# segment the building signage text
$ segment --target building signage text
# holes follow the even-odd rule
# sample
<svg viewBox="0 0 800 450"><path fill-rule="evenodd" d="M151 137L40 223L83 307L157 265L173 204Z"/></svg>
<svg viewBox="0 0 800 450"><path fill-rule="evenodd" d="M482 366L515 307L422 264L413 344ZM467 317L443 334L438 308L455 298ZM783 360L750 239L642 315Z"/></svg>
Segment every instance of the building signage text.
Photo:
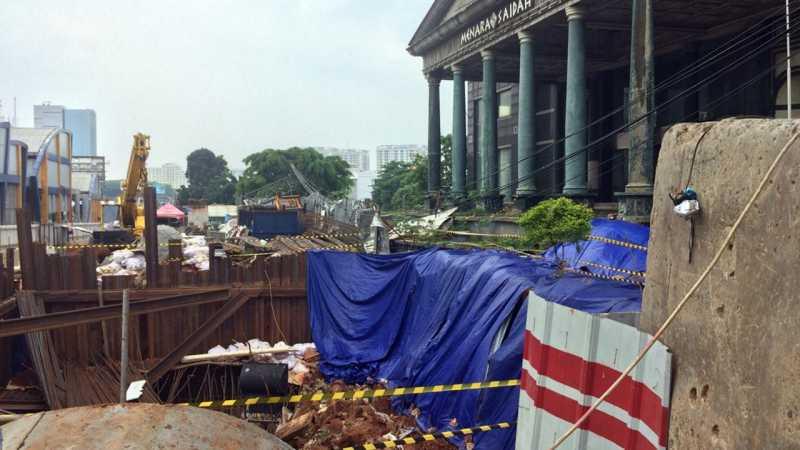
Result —
<svg viewBox="0 0 800 450"><path fill-rule="evenodd" d="M540 4L545 2L542 0L515 0L505 6L494 11L476 24L468 28L461 34L460 41L460 45L464 45L485 34L492 31L504 23Z"/></svg>

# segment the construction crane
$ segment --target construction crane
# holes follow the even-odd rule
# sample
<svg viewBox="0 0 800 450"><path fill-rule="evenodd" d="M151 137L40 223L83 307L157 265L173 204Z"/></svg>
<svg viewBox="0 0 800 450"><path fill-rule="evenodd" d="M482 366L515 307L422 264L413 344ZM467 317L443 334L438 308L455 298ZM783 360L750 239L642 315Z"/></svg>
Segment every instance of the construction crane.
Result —
<svg viewBox="0 0 800 450"><path fill-rule="evenodd" d="M140 205L138 200L147 184L147 175L146 162L150 152L150 136L140 133L133 135L134 140L130 156L126 178L121 182L121 195L114 201L103 202L104 218L115 217L119 222L120 228L95 232L93 234L93 241L108 244L130 243L137 237L142 236L145 226L143 205ZM112 208L116 211L108 211Z"/></svg>

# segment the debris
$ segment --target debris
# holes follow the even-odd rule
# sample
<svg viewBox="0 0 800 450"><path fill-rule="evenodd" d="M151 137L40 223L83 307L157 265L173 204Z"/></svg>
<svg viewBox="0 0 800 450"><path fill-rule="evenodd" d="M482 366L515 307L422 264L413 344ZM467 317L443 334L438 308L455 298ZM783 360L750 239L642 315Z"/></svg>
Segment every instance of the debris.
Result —
<svg viewBox="0 0 800 450"><path fill-rule="evenodd" d="M311 424L313 417L313 412L308 412L292 419L288 422L279 426L276 430L275 435L282 439L290 438L302 431Z"/></svg>

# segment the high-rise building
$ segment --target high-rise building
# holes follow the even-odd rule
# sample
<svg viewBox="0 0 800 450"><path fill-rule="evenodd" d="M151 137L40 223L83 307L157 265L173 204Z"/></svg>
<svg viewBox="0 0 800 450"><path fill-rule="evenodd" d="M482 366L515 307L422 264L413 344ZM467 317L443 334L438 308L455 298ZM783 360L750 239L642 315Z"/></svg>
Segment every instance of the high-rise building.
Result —
<svg viewBox="0 0 800 450"><path fill-rule="evenodd" d="M148 167L148 181L161 183L169 185L175 189L188 184L185 175L184 170L180 165L172 163L167 163L159 167Z"/></svg>
<svg viewBox="0 0 800 450"><path fill-rule="evenodd" d="M90 109L65 109L63 113L64 119L64 128L70 131L73 137L73 155L78 156L97 156L96 134L96 114L94 110Z"/></svg>
<svg viewBox="0 0 800 450"><path fill-rule="evenodd" d="M65 107L62 105L54 105L47 103L39 105L34 105L34 128L64 128L64 115Z"/></svg>
<svg viewBox="0 0 800 450"><path fill-rule="evenodd" d="M343 149L331 147L317 147L314 149L326 156L339 156L351 167L349 168L359 171L365 171L370 170L370 158L368 150L352 149Z"/></svg>
<svg viewBox="0 0 800 450"><path fill-rule="evenodd" d="M414 160L417 155L423 155L427 153L427 146L423 145L381 145L376 148L376 165L375 170L379 172L385 164L392 161L411 162Z"/></svg>

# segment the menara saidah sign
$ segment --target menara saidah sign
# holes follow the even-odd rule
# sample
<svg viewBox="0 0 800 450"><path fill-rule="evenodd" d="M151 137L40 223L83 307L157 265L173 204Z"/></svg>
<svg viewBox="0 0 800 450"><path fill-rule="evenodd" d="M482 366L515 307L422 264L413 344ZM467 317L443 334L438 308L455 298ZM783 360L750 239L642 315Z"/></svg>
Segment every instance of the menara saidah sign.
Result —
<svg viewBox="0 0 800 450"><path fill-rule="evenodd" d="M546 2L543 0L539 0L535 2L532 0L518 0L512 2L501 8L492 12L491 14L467 29L460 35L460 45L466 44L488 32L494 30L497 26L538 5Z"/></svg>

